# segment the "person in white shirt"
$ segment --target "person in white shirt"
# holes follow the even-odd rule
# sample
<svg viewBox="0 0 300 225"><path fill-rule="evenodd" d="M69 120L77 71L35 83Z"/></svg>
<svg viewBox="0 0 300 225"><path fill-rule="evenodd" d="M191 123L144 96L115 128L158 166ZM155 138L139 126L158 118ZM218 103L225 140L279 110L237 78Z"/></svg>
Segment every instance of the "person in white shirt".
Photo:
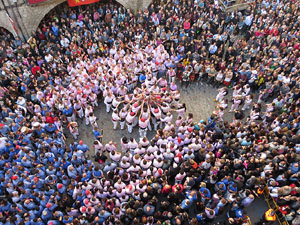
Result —
<svg viewBox="0 0 300 225"><path fill-rule="evenodd" d="M93 128L93 129L98 128L98 125L96 119L97 121L96 115L95 117L94 113L90 113L89 117L89 121Z"/></svg>
<svg viewBox="0 0 300 225"><path fill-rule="evenodd" d="M111 105L114 98L114 95L110 92L109 91L107 95L104 99L104 102L106 106L106 112L110 112Z"/></svg>
<svg viewBox="0 0 300 225"><path fill-rule="evenodd" d="M145 119L147 118L140 118L139 121L139 130L140 138L146 137L147 133L147 131L149 123L149 118Z"/></svg>
<svg viewBox="0 0 300 225"><path fill-rule="evenodd" d="M248 95L247 97L246 95L244 102L244 106L242 108L243 111L246 110L250 109L251 103L252 105L253 97L252 95Z"/></svg>
<svg viewBox="0 0 300 225"><path fill-rule="evenodd" d="M110 155L111 160L116 161L114 162L119 162L121 158L121 153L114 150L112 150L109 155Z"/></svg>
<svg viewBox="0 0 300 225"><path fill-rule="evenodd" d="M151 119L152 119L152 123L154 124L154 130L157 130L158 126L158 124L161 129L162 127L161 117L162 115L161 110L156 106L153 108L151 108L151 111L153 115Z"/></svg>
<svg viewBox="0 0 300 225"><path fill-rule="evenodd" d="M120 117L118 115L118 111L116 110L114 110L112 114L112 118L113 128L115 131L117 129L118 123L120 119Z"/></svg>
<svg viewBox="0 0 300 225"><path fill-rule="evenodd" d="M125 119L127 115L127 111L123 108L119 113L120 123L120 129L123 130L125 126Z"/></svg>
<svg viewBox="0 0 300 225"><path fill-rule="evenodd" d="M218 102L221 102L228 93L228 89L225 87L218 89L218 94L216 98L217 103Z"/></svg>
<svg viewBox="0 0 300 225"><path fill-rule="evenodd" d="M132 133L133 125L133 121L135 117L135 113L133 112L131 112L127 114L126 119L128 131L130 133Z"/></svg>
<svg viewBox="0 0 300 225"><path fill-rule="evenodd" d="M182 170L181 169L180 173L178 173L175 177L175 182L181 184L186 175L186 173Z"/></svg>
<svg viewBox="0 0 300 225"><path fill-rule="evenodd" d="M86 125L90 125L88 124L90 123L89 116L92 112L93 114L93 110L92 106L88 105L85 109L85 113Z"/></svg>
<svg viewBox="0 0 300 225"><path fill-rule="evenodd" d="M233 98L233 103L230 111L228 112L233 112L233 111L238 109L242 101L242 96L240 95L238 95Z"/></svg>
<svg viewBox="0 0 300 225"><path fill-rule="evenodd" d="M104 151L112 152L110 151L116 150L116 144L111 141L110 142L106 144L104 149L106 150Z"/></svg>
<svg viewBox="0 0 300 225"><path fill-rule="evenodd" d="M98 140L95 140L93 144L94 149L94 153L95 155L99 152L101 156L103 153L103 147L102 143Z"/></svg>
<svg viewBox="0 0 300 225"><path fill-rule="evenodd" d="M79 118L83 118L84 116L83 108L79 101L78 101L74 103L74 108Z"/></svg>

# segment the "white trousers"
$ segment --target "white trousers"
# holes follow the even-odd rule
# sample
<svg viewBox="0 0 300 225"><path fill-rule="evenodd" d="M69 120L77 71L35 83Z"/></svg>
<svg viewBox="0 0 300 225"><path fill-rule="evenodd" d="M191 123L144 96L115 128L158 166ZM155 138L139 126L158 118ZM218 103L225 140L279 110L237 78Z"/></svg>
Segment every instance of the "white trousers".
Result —
<svg viewBox="0 0 300 225"><path fill-rule="evenodd" d="M147 129L149 128L141 129L143 128L139 128L140 139L141 138L146 137L147 133Z"/></svg>
<svg viewBox="0 0 300 225"><path fill-rule="evenodd" d="M222 94L218 94L216 97L216 101L219 102L223 100L224 99L224 95Z"/></svg>
<svg viewBox="0 0 300 225"><path fill-rule="evenodd" d="M83 118L84 116L83 109L82 108L78 111L77 111L79 118Z"/></svg>
<svg viewBox="0 0 300 225"><path fill-rule="evenodd" d="M131 133L132 133L133 126L131 125L133 124L129 124L127 123L128 132Z"/></svg>
<svg viewBox="0 0 300 225"><path fill-rule="evenodd" d="M97 101L93 101L92 103L91 101L92 106L96 107L95 106L97 107L98 105Z"/></svg>
<svg viewBox="0 0 300 225"><path fill-rule="evenodd" d="M74 113L69 117L67 117L67 121L70 122L75 122L75 114Z"/></svg>
<svg viewBox="0 0 300 225"><path fill-rule="evenodd" d="M118 121L112 121L113 125L113 129L116 130L118 125Z"/></svg>
<svg viewBox="0 0 300 225"><path fill-rule="evenodd" d="M110 112L111 104L105 104L106 106L106 112Z"/></svg>
<svg viewBox="0 0 300 225"><path fill-rule="evenodd" d="M169 76L169 84L170 84L175 81L175 76Z"/></svg>
<svg viewBox="0 0 300 225"><path fill-rule="evenodd" d="M125 126L125 119L124 121L120 121L120 129L123 130Z"/></svg>

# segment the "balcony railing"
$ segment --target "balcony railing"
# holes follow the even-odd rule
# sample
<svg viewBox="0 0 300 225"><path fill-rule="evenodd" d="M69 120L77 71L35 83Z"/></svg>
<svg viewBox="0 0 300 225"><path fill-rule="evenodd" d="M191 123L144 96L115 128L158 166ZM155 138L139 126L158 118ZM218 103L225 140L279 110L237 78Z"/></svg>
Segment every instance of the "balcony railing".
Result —
<svg viewBox="0 0 300 225"><path fill-rule="evenodd" d="M247 8L249 5L254 3L256 1L252 0L219 0L219 1L221 4L221 8L225 11L239 10L243 10Z"/></svg>

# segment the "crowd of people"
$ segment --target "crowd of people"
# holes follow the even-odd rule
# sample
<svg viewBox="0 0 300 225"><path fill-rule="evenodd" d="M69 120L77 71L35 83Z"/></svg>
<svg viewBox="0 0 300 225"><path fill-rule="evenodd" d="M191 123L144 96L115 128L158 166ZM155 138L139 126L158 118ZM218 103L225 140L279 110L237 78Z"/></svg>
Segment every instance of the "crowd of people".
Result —
<svg viewBox="0 0 300 225"><path fill-rule="evenodd" d="M228 219L217 224L245 224L244 209L250 206L266 185L289 223L300 224L299 153L300 149L299 82L300 63L299 2L294 0L258 0L245 11L223 12L216 1L202 0L164 0L134 14L116 3L103 2L75 8L59 7L45 18L27 43L6 33L1 37L0 52L1 77L0 150L0 224L6 225L115 224L200 224L213 223L220 214L227 213ZM188 89L192 82L200 88L204 85L218 86L217 107L208 121L194 121L192 113L185 115L185 105L180 103L180 93L175 81L182 82L182 90ZM100 101L104 101L107 113L111 111L115 129L119 126L115 121L120 121L120 128L125 130L125 121L130 134L133 121L140 126L140 141L128 136L121 139L121 150L112 142L101 144L102 135L94 112L99 106ZM77 121L84 119L86 125L91 125L95 138L93 150L81 140L77 142L80 132ZM155 137L149 141L144 128L149 128L151 115L153 127L157 129ZM228 107L234 114L234 120L229 122L222 118ZM179 114L174 124L167 120L163 125L160 120L173 116L172 109ZM142 106L145 99L150 99L151 93L159 93L154 102L147 101L147 108ZM118 111L119 104L132 103L129 110ZM65 140L67 132L73 136L73 141ZM164 104L159 107L153 103L163 100ZM90 159L91 151L95 151L95 160ZM257 224L267 222L264 216Z"/></svg>

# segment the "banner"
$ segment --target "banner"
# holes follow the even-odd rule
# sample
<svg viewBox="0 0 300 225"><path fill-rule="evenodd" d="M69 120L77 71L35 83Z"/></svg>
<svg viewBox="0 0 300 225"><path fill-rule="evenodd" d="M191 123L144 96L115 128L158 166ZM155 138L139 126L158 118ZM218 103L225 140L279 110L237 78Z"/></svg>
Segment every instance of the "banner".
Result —
<svg viewBox="0 0 300 225"><path fill-rule="evenodd" d="M10 22L14 30L16 36L17 34L18 36L18 31L14 23L14 22L8 14L7 12L6 15L8 18L8 19Z"/></svg>
<svg viewBox="0 0 300 225"><path fill-rule="evenodd" d="M40 3L45 1L47 0L28 0L28 3L31 4L35 4Z"/></svg>
<svg viewBox="0 0 300 225"><path fill-rule="evenodd" d="M70 7L73 7L83 5L94 3L99 1L101 0L68 0L68 3Z"/></svg>

